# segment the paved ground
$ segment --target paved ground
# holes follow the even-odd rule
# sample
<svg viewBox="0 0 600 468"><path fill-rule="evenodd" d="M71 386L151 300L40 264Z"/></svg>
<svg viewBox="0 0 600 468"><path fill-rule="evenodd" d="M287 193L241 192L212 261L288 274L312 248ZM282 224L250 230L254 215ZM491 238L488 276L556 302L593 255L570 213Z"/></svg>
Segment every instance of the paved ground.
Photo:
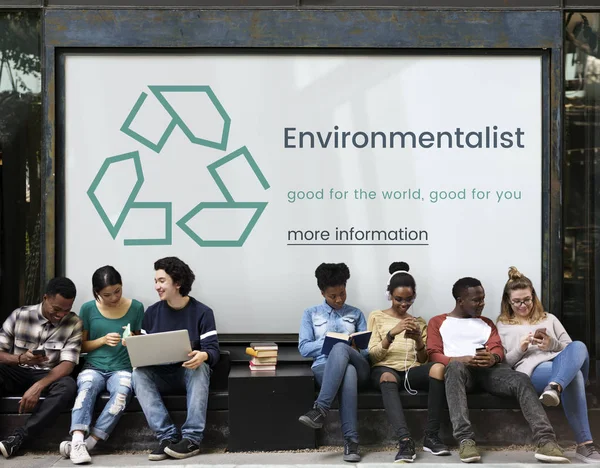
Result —
<svg viewBox="0 0 600 468"><path fill-rule="evenodd" d="M147 454L129 454L93 455L93 468L112 467L120 468L150 466L158 468L172 467L183 468L232 468L240 466L255 468L266 466L287 468L309 466L314 468L321 467L331 468L336 466L343 467L372 468L388 466L393 462L395 451L369 451L363 454L363 461L357 464L343 463L341 448L328 451L237 453L208 453L184 460L169 459L161 462L152 462L147 459ZM491 451L482 449L482 464L475 465L481 467L500 467L510 463L517 468L535 467L539 468L540 464L535 459L532 451L514 450ZM62 468L75 466L69 460L62 459L59 455L25 454L5 461L0 455L0 468L38 468L55 467ZM440 463L447 466L465 467L458 458L457 452L453 452L451 456L438 457L418 451L416 464L423 468L439 468ZM567 456L572 456L573 452L567 452ZM573 459L573 463L578 463L577 459Z"/></svg>

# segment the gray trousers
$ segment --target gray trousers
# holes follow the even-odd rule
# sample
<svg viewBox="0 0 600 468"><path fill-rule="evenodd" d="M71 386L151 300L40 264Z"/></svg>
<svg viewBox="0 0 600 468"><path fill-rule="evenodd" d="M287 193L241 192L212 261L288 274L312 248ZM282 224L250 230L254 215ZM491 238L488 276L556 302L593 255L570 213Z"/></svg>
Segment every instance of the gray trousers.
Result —
<svg viewBox="0 0 600 468"><path fill-rule="evenodd" d="M524 416L531 428L536 445L543 442L556 441L556 436L529 377L525 374L511 369L508 365L500 363L490 368L471 367L457 361L452 361L446 366L445 375L446 396L455 439L460 442L466 439L475 439L469 416L466 393L478 386L492 395L503 397L513 397L517 398Z"/></svg>

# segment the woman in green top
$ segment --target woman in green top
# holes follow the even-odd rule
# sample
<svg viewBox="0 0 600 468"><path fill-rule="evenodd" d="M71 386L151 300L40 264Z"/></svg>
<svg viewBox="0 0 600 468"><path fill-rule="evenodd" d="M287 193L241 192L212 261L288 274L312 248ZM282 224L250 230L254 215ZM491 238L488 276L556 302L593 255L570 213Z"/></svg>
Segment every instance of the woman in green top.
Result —
<svg viewBox="0 0 600 468"><path fill-rule="evenodd" d="M69 457L74 464L88 463L92 459L87 451L94 447L98 440L106 440L116 425L132 395L131 375L132 369L127 350L122 343L122 330L130 330L132 334L140 334L144 311L143 305L138 301L122 297L122 282L120 274L111 266L104 266L95 271L92 277L93 292L95 299L84 304L79 315L83 323L82 344L82 352L87 353L83 369L77 378L78 394L72 412L72 420L71 427L72 441L63 441L60 446L60 452L65 458ZM110 394L110 398L94 425L91 426L94 407L98 395L106 389Z"/></svg>

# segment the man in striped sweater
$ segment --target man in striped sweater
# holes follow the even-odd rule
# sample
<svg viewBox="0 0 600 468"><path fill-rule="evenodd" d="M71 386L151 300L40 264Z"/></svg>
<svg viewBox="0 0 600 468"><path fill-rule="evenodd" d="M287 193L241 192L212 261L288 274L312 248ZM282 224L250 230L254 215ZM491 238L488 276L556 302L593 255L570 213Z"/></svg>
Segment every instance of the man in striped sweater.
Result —
<svg viewBox="0 0 600 468"><path fill-rule="evenodd" d="M149 455L149 459L154 461L163 460L169 457L183 459L198 454L205 426L211 370L219 360L220 352L213 310L189 295L195 276L187 264L175 257L166 257L155 262L155 289L159 295L160 301L149 307L145 312L142 327L147 334L187 329L189 334L192 349L187 362L174 364L136 368L133 373L133 384L138 399L150 427L156 434L160 445ZM187 416L180 433L171 419L161 397L161 393L170 393L184 391L187 397Z"/></svg>
<svg viewBox="0 0 600 468"><path fill-rule="evenodd" d="M477 386L496 396L517 398L524 416L532 429L534 440L538 446L535 456L538 460L557 463L566 463L570 462L556 442L556 436L528 376L513 370L501 361L504 359L504 350L496 327L490 319L481 316L485 303L485 292L479 280L468 277L459 279L454 285L452 291L456 304L452 312L433 317L428 324L427 350L430 361L442 363L446 366L445 375L446 394L454 436L460 444L459 452L460 460L467 463L480 461L481 458L474 440L475 436L469 418L466 393Z"/></svg>

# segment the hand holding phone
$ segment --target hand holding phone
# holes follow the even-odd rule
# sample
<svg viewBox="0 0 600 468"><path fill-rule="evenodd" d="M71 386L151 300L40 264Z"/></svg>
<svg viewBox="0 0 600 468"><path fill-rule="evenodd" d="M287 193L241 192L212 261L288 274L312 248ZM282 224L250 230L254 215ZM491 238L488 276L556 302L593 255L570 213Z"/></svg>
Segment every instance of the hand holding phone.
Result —
<svg viewBox="0 0 600 468"><path fill-rule="evenodd" d="M405 332L405 336L408 337L412 338L413 337L417 337L421 335L421 330L419 326L415 323L416 328L407 328Z"/></svg>
<svg viewBox="0 0 600 468"><path fill-rule="evenodd" d="M546 328L538 328L534 333L533 337L536 339L542 340L547 334L546 332Z"/></svg>
<svg viewBox="0 0 600 468"><path fill-rule="evenodd" d="M35 356L46 356L46 353L44 348L38 348L40 349L36 349L32 350L32 354Z"/></svg>
<svg viewBox="0 0 600 468"><path fill-rule="evenodd" d="M480 367L489 367L493 366L496 362L494 355L489 352L487 346L484 346L476 348L476 354L472 361L475 366Z"/></svg>

